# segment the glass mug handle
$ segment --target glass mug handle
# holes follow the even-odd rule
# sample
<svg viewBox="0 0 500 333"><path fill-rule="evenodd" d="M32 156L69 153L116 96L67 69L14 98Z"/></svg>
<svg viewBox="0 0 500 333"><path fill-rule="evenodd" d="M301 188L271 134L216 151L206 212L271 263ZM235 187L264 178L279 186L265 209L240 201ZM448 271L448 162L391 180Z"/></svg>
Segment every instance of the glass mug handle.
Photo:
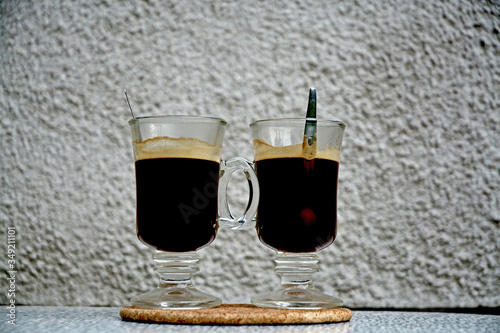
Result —
<svg viewBox="0 0 500 333"><path fill-rule="evenodd" d="M218 195L219 201L219 219L218 217L219 226L225 229L236 229L243 230L251 228L255 226L255 217L259 201L260 195L258 180L252 163L242 158L234 158L227 161L221 161ZM231 178L231 175L236 171L243 171L249 184L249 200L246 208L242 216L238 218L234 218L229 208L227 197L227 188Z"/></svg>

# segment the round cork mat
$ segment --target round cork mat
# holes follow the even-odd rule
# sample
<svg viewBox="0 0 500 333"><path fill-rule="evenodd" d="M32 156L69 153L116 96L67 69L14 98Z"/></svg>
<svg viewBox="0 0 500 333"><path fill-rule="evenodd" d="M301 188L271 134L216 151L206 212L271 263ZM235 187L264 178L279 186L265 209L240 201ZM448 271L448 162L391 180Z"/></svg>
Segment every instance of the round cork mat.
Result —
<svg viewBox="0 0 500 333"><path fill-rule="evenodd" d="M347 308L338 308L311 310L312 309L288 309L262 308L247 304L224 304L214 308L190 310L148 309L140 308L133 306L123 307L119 313L123 320L144 322L186 324L210 324L225 325L292 324L309 324L330 323L348 321L352 318L352 312Z"/></svg>

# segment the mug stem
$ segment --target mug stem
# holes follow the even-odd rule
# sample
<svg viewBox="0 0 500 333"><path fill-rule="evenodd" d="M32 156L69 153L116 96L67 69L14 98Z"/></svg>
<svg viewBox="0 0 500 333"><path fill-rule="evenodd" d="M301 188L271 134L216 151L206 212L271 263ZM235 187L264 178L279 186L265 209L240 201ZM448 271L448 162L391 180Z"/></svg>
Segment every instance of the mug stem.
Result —
<svg viewBox="0 0 500 333"><path fill-rule="evenodd" d="M221 304L221 300L218 298L200 291L194 287L191 277L199 271L198 263L199 259L199 255L196 251L190 252L171 252L155 251L154 256L154 260L156 265L154 271L160 278L157 288L147 293L135 297L131 299L132 305L143 308L168 309L176 308L191 309L208 308L217 306Z"/></svg>
<svg viewBox="0 0 500 333"><path fill-rule="evenodd" d="M318 264L319 262L319 258L316 253L293 253L277 252L274 258L276 264L275 269L275 273L281 276L281 285L289 287L313 288L312 275L319 272Z"/></svg>
<svg viewBox="0 0 500 333"><path fill-rule="evenodd" d="M318 264L319 258L316 253L290 253L278 252L274 259L276 264L275 271L278 275L281 275L281 286L276 290L265 294L254 296L251 301L253 305L261 307L299 309L315 309L339 307L343 304L342 300L322 293L314 289L312 279L312 275L319 272Z"/></svg>
<svg viewBox="0 0 500 333"><path fill-rule="evenodd" d="M199 260L199 255L195 252L168 252L156 251L154 254L155 267L154 269L155 273L159 275L160 279L158 286L160 288L166 288L175 287L182 288L192 286L192 276L199 272L198 262Z"/></svg>

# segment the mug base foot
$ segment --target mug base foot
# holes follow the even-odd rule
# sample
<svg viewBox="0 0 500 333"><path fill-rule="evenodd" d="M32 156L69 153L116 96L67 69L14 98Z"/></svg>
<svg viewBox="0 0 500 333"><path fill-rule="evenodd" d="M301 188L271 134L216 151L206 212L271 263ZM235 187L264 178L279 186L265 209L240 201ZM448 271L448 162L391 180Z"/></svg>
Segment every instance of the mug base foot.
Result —
<svg viewBox="0 0 500 333"><path fill-rule="evenodd" d="M221 305L221 299L203 292L193 287L172 287L164 288L160 287L151 291L133 298L131 300L132 305L142 308L159 309L198 309L215 307Z"/></svg>
<svg viewBox="0 0 500 333"><path fill-rule="evenodd" d="M322 309L339 307L343 305L343 301L337 298L325 294L313 289L308 289L295 286L293 287L282 287L272 292L252 297L251 303L256 306L260 307L275 308L298 309Z"/></svg>

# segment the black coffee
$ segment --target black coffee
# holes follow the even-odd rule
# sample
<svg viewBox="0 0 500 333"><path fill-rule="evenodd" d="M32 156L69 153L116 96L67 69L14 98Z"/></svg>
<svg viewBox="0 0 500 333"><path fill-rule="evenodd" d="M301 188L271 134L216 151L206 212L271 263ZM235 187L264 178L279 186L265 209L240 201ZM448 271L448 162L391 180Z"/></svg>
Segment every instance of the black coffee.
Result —
<svg viewBox="0 0 500 333"><path fill-rule="evenodd" d="M288 158L275 158L256 161L256 167L260 188L260 199L257 218L257 230L259 238L266 245L277 250L287 252L314 252L326 247L334 241L336 234L336 214L337 196L338 162L331 160L318 158L311 160L300 158L292 157Z"/></svg>
<svg viewBox="0 0 500 333"><path fill-rule="evenodd" d="M215 238L217 227L217 194L219 163L209 160L186 158L154 158L136 161L137 211L137 233L140 240L154 249L173 252L179 252L194 251L211 243Z"/></svg>

